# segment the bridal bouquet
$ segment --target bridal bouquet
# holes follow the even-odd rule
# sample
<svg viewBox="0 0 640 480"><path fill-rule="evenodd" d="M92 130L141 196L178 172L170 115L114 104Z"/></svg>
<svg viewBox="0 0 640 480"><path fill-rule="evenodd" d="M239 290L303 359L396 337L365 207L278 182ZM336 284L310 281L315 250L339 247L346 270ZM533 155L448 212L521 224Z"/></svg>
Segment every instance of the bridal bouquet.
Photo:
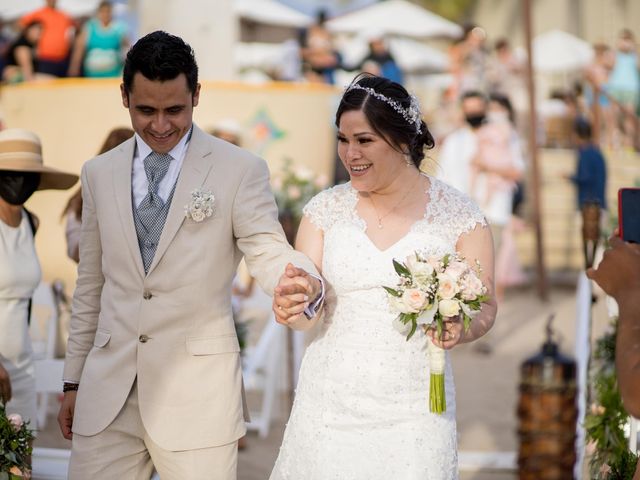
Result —
<svg viewBox="0 0 640 480"><path fill-rule="evenodd" d="M26 478L30 478L29 465L29 457L32 451L31 443L33 438L32 432L19 414L12 414L6 415L4 406L0 403L0 479L6 479L10 480Z"/></svg>
<svg viewBox="0 0 640 480"><path fill-rule="evenodd" d="M425 335L431 328L442 338L443 321L447 318L461 316L465 331L469 328L472 318L481 308L481 304L488 299L487 290L479 278L480 266L478 262L472 267L458 254L448 254L441 258L433 256L426 256L419 252L414 252L403 263L393 260L394 269L400 278L396 287L385 287L391 307L400 313L394 321L394 327L401 333L407 335L407 341L411 338L420 326ZM430 367L430 411L440 414L446 411L446 401L444 383L445 351L431 342L427 336L427 349Z"/></svg>

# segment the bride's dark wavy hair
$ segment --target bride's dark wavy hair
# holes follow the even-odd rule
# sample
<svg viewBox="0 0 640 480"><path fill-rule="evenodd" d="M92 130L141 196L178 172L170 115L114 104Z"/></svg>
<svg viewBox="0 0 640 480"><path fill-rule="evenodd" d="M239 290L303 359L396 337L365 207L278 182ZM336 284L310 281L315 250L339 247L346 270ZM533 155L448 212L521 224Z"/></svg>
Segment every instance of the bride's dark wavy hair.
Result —
<svg viewBox="0 0 640 480"><path fill-rule="evenodd" d="M425 156L425 151L434 147L435 141L424 120L420 117L420 132L417 131L416 126L408 121L388 103L371 95L367 91L360 89L351 89L347 87L336 113L335 124L338 129L341 117L347 111L362 111L374 131L379 135L394 149L409 156L412 162L419 168ZM413 98L402 85L385 78L366 73L362 73L353 80L351 85L356 84L362 87L371 88L376 92L398 103L405 109L409 109Z"/></svg>

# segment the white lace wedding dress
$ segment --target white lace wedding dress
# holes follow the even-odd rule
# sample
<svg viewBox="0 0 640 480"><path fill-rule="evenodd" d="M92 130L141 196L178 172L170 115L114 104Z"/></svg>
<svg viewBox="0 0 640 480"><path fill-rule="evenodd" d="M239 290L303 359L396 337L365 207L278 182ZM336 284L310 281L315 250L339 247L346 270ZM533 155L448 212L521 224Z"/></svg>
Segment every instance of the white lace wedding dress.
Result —
<svg viewBox="0 0 640 480"><path fill-rule="evenodd" d="M409 342L391 325L396 313L390 309L382 285L393 286L397 280L391 259L404 260L412 251L425 249L429 254L442 255L454 251L459 236L485 221L478 207L464 195L430 176L429 199L423 219L415 223L407 234L385 251L378 250L366 234L366 224L356 213L358 194L349 183L327 190L314 197L305 208L305 214L324 234L322 273L327 285L325 312L320 333L307 349L302 363L294 405L279 455L270 478L274 480L444 480L458 479L454 384L448 354L446 368L446 414L438 415L429 412L429 371L424 334L418 332Z"/></svg>

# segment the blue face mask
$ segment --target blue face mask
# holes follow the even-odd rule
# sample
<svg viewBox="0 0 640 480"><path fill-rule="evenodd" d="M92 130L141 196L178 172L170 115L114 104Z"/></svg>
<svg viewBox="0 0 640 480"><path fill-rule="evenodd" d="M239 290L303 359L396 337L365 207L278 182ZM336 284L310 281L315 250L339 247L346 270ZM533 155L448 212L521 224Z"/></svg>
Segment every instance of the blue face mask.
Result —
<svg viewBox="0 0 640 480"><path fill-rule="evenodd" d="M0 171L0 197L8 203L12 205L23 205L37 189L40 183L40 173L32 172L24 172Z"/></svg>

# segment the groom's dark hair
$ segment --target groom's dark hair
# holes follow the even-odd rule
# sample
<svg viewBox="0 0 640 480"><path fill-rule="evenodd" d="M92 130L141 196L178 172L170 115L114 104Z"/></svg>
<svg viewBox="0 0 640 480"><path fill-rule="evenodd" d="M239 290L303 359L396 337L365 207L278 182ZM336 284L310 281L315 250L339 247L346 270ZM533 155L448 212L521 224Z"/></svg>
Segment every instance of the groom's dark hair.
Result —
<svg viewBox="0 0 640 480"><path fill-rule="evenodd" d="M186 76L188 88L192 94L196 91L198 80L198 68L193 49L179 37L163 31L155 31L139 39L131 48L127 54L123 71L123 80L124 88L127 94L131 92L134 75L139 72L147 79L163 81L176 79L182 72Z"/></svg>

